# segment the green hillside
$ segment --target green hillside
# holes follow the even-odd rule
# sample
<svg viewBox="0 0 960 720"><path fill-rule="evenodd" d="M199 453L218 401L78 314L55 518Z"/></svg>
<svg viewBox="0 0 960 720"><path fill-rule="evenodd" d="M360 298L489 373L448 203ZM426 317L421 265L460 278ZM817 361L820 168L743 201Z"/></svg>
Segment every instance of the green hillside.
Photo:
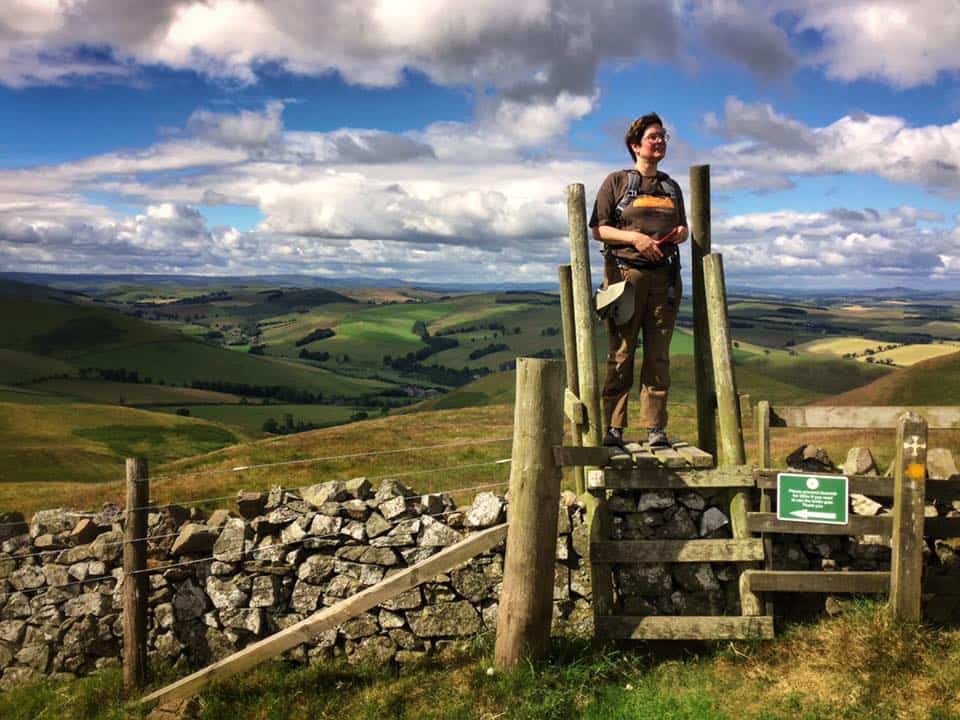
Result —
<svg viewBox="0 0 960 720"><path fill-rule="evenodd" d="M11 349L0 348L0 384L29 382L40 378L74 373L75 369L69 364L60 360Z"/></svg>
<svg viewBox="0 0 960 720"><path fill-rule="evenodd" d="M97 483L118 479L124 457L142 455L157 463L207 452L235 443L244 436L222 426L207 421L108 405L76 403L38 404L0 403L0 491L3 495L0 508L20 508L25 487L38 483ZM58 499L51 498L51 507L68 502L69 495ZM13 498L7 493L17 487Z"/></svg>
<svg viewBox="0 0 960 720"><path fill-rule="evenodd" d="M939 405L960 403L960 352L935 358L904 368L895 370L864 386L835 395L817 404L844 405Z"/></svg>

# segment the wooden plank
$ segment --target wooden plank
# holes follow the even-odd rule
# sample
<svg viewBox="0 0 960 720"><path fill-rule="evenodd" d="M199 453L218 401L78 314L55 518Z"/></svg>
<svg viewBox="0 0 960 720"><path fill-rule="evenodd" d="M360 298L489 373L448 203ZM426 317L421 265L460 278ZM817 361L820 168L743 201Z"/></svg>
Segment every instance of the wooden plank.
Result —
<svg viewBox="0 0 960 720"><path fill-rule="evenodd" d="M873 535L891 535L893 527L892 516L879 516L875 517L857 516L851 516L847 525L835 525L827 524L778 520L775 513L761 512L750 512L747 516L747 524L750 531L754 532L819 535L845 535L850 536Z"/></svg>
<svg viewBox="0 0 960 720"><path fill-rule="evenodd" d="M685 470L661 468L637 468L630 470L603 469L602 486L611 489L675 489L698 488L748 487L754 487L753 473L749 467L737 467L710 469L695 469Z"/></svg>
<svg viewBox="0 0 960 720"><path fill-rule="evenodd" d="M896 428L899 417L906 412L913 411L926 419L929 428L960 428L960 407L952 406L929 406L917 407L893 406L776 406L771 408L771 425L783 427L836 428L861 429Z"/></svg>
<svg viewBox="0 0 960 720"><path fill-rule="evenodd" d="M634 467L634 463L632 455L626 452L611 448L611 452L608 464L609 467L621 469L631 469Z"/></svg>
<svg viewBox="0 0 960 720"><path fill-rule="evenodd" d="M712 468L714 464L713 456L702 450L686 443L674 443L673 449L686 459L690 466L694 468Z"/></svg>
<svg viewBox="0 0 960 720"><path fill-rule="evenodd" d="M650 452L649 448L644 444L634 442L625 444L627 451L631 453L636 467L641 468L652 468L661 467L661 462L654 454Z"/></svg>
<svg viewBox="0 0 960 720"><path fill-rule="evenodd" d="M619 563L665 563L688 562L741 562L760 561L765 558L761 539L695 539L685 540L599 541L590 545L591 562L608 564Z"/></svg>
<svg viewBox="0 0 960 720"><path fill-rule="evenodd" d="M309 640L324 631L335 627L375 606L454 568L503 541L508 530L505 523L472 535L429 558L388 577L383 581L329 607L323 609L290 627L253 644L229 656L142 698L141 704L163 701L193 695L210 682L232 677Z"/></svg>
<svg viewBox="0 0 960 720"><path fill-rule="evenodd" d="M609 565L594 563L591 555L590 569L594 618L612 613L614 600L612 569ZM586 503L586 521L588 525L589 537L591 546L597 543L608 541L611 533L611 521L604 492L597 495L589 495L582 498Z"/></svg>
<svg viewBox="0 0 960 720"><path fill-rule="evenodd" d="M890 608L895 618L910 622L919 622L921 618L921 587L922 583L925 518L925 502L926 455L928 428L926 420L915 413L907 412L899 418L897 429L897 452L895 462L893 525L891 552Z"/></svg>
<svg viewBox="0 0 960 720"><path fill-rule="evenodd" d="M586 406L582 403L577 395L568 387L564 389L564 414L570 422L577 426L583 425L586 419Z"/></svg>
<svg viewBox="0 0 960 720"><path fill-rule="evenodd" d="M603 616L596 618L596 631L599 636L614 639L651 640L723 640L770 639L774 637L772 617L684 616Z"/></svg>
<svg viewBox="0 0 960 720"><path fill-rule="evenodd" d="M553 449L555 461L558 465L565 467L570 466L607 466L611 453L611 449L604 447L555 446Z"/></svg>
<svg viewBox="0 0 960 720"><path fill-rule="evenodd" d="M848 492L878 497L893 497L893 479L876 476L854 475L848 475ZM757 470L756 476L758 488L776 491L778 470ZM960 490L960 482L957 489Z"/></svg>
<svg viewBox="0 0 960 720"><path fill-rule="evenodd" d="M889 592L890 582L890 572L847 571L839 572L811 571L780 571L752 570L744 574L747 578L746 583L750 590L756 592L800 592L823 593L854 593L865 594Z"/></svg>
<svg viewBox="0 0 960 720"><path fill-rule="evenodd" d="M689 467L685 457L671 447L656 447L650 448L651 452L664 467L677 469Z"/></svg>

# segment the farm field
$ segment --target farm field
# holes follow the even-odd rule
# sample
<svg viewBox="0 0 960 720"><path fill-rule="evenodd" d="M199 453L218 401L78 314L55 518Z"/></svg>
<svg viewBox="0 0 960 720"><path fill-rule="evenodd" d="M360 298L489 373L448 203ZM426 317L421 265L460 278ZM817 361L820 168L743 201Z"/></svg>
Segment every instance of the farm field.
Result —
<svg viewBox="0 0 960 720"><path fill-rule="evenodd" d="M900 366L908 366L934 358L960 352L960 344L956 343L921 344L900 346L894 349L877 353L873 356L876 362L890 361L894 364Z"/></svg>
<svg viewBox="0 0 960 720"><path fill-rule="evenodd" d="M380 414L380 409L368 409L345 406L310 404L304 405L272 403L268 404L194 405L186 404L174 407L155 408L147 406L143 409L156 409L164 412L175 413L182 409L188 411L190 417L200 418L238 429L250 437L260 437L266 435L262 429L265 422L271 418L283 425L287 415L292 416L292 422L312 423L320 427L342 424L351 420L357 413L366 412L372 417Z"/></svg>
<svg viewBox="0 0 960 720"><path fill-rule="evenodd" d="M840 337L814 340L796 346L795 350L817 354L822 354L840 357L848 353L855 353L860 354L869 349L873 349L883 343L863 337Z"/></svg>

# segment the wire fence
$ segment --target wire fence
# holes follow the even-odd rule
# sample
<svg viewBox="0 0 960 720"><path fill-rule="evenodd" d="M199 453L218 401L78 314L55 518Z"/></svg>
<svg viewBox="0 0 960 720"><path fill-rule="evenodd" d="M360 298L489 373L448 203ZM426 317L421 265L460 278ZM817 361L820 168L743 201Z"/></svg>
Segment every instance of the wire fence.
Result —
<svg viewBox="0 0 960 720"><path fill-rule="evenodd" d="M349 453L239 466L231 468L218 468L155 476L148 479L152 489L157 481L189 478L194 479L206 476L241 473L247 471L302 465L331 461L349 460L444 449L488 445L511 441L512 437L491 438L416 446L356 453ZM368 477L368 481L399 477L408 477L495 465L509 462L509 458L495 461L470 463L433 468L386 473ZM230 500L236 498L236 491L228 495L217 495L173 501L163 504L151 504L148 509L156 510L178 506L186 507ZM100 511L95 508L85 510L70 510L69 514L79 518L96 516ZM0 528L22 525L20 521L0 522ZM315 483L288 489L301 490ZM459 492L456 490L441 490L450 493ZM271 488L260 488L260 491L267 491ZM113 504L120 506L120 502Z"/></svg>
<svg viewBox="0 0 960 720"><path fill-rule="evenodd" d="M114 581L119 583L125 575L121 569L117 567L118 574L112 573L78 580L71 582L16 590L0 594L0 600L5 600L16 595L29 595L97 583ZM275 549L304 543L309 541L342 536L342 532L338 531L319 535L310 535L289 541L245 548L239 551L239 558ZM159 574L175 568L185 567L219 560L214 554L206 557L187 560L131 572L126 575L149 575ZM150 542L179 535L179 532L164 535L105 543L103 547L142 542ZM508 481L478 486L458 488L445 494L451 494L505 486ZM461 508L433 513L423 513L407 519L426 517L437 518L464 512ZM32 557L62 551L44 551L27 555L12 556L16 559ZM244 528L252 525L251 521L243 519ZM230 557L237 555L235 551Z"/></svg>

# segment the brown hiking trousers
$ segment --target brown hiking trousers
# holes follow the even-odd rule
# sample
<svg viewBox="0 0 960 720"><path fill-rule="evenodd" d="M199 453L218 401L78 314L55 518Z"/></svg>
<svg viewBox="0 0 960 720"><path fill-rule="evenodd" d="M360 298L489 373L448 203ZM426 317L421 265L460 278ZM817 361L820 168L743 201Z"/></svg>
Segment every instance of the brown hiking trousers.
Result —
<svg viewBox="0 0 960 720"><path fill-rule="evenodd" d="M681 298L681 280L673 265L656 269L619 268L612 257L607 256L605 263L605 286L624 279L634 287L635 311L626 325L618 326L608 319L609 343L606 376L602 393L605 419L608 427L628 427L628 399L634 376L634 357L641 334L643 355L640 376L641 425L646 428L667 427L667 397L670 384L669 361L669 349ZM671 279L674 279L673 298L667 296Z"/></svg>

